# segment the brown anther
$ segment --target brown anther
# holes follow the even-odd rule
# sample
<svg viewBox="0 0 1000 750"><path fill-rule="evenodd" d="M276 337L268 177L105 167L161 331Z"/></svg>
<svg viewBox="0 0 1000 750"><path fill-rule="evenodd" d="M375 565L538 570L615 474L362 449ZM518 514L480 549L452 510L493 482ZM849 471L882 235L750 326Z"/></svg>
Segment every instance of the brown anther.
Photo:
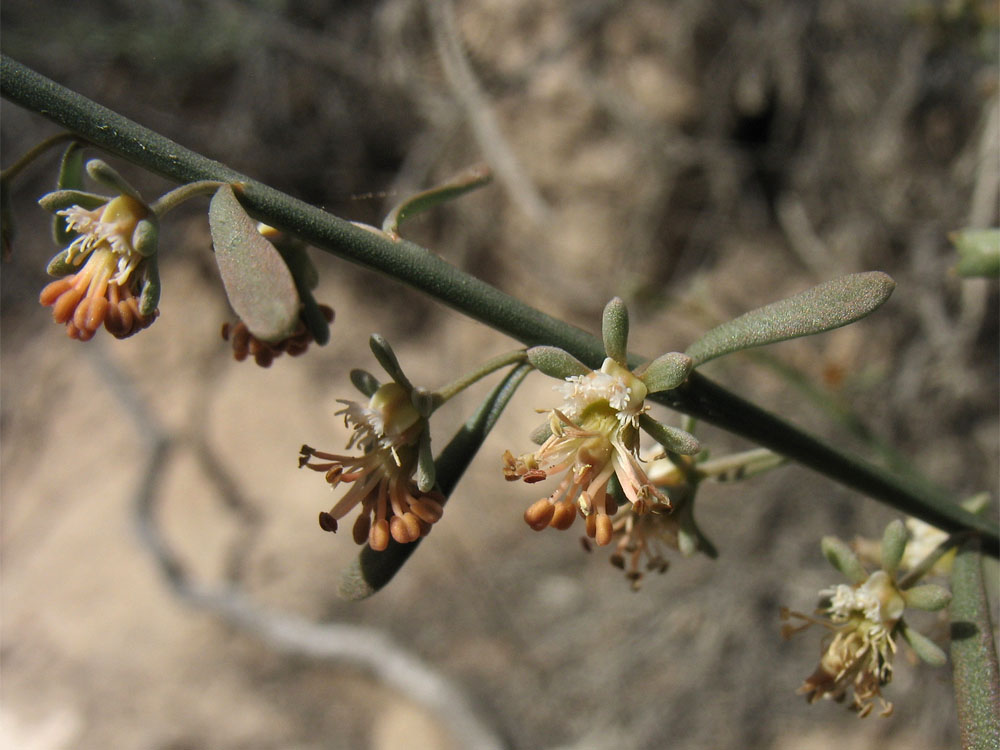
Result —
<svg viewBox="0 0 1000 750"><path fill-rule="evenodd" d="M554 505L554 514L550 521L551 526L559 530L565 530L571 527L577 515L577 507L570 501L562 501Z"/></svg>
<svg viewBox="0 0 1000 750"><path fill-rule="evenodd" d="M391 519L390 526L390 531L392 536L397 542L404 543L409 543L421 537L421 529L418 518L412 512L408 512L401 516L395 516Z"/></svg>
<svg viewBox="0 0 1000 750"><path fill-rule="evenodd" d="M319 525L324 531L331 532L336 532L338 528L338 521L328 512L324 511L319 513Z"/></svg>
<svg viewBox="0 0 1000 750"><path fill-rule="evenodd" d="M613 553L609 558L609 562L615 567L624 570L625 566L625 562L624 558L621 554L617 553Z"/></svg>
<svg viewBox="0 0 1000 750"><path fill-rule="evenodd" d="M421 520L429 524L433 524L439 520L443 514L443 509L440 503L435 500L425 496L425 497L413 499L410 503L410 509L415 516Z"/></svg>
<svg viewBox="0 0 1000 750"><path fill-rule="evenodd" d="M365 543L369 536L371 524L371 516L363 511L358 517L355 522L352 529L352 536L356 544L361 545Z"/></svg>
<svg viewBox="0 0 1000 750"><path fill-rule="evenodd" d="M384 519L378 519L371 527L368 538L368 543L372 550L377 551L385 550L389 545L390 534L388 522Z"/></svg>
<svg viewBox="0 0 1000 750"><path fill-rule="evenodd" d="M524 513L524 520L534 531L540 531L548 526L555 512L555 507L546 497L532 504Z"/></svg>
<svg viewBox="0 0 1000 750"><path fill-rule="evenodd" d="M606 546L612 541L613 525L610 517L603 514L597 514L595 526L595 542L600 546Z"/></svg>
<svg viewBox="0 0 1000 750"><path fill-rule="evenodd" d="M596 514L592 514L585 517L585 528L587 536L593 539L597 536L597 518Z"/></svg>
<svg viewBox="0 0 1000 750"><path fill-rule="evenodd" d="M530 469L523 474L522 478L525 483L532 484L545 480L547 477L547 473L540 469Z"/></svg>

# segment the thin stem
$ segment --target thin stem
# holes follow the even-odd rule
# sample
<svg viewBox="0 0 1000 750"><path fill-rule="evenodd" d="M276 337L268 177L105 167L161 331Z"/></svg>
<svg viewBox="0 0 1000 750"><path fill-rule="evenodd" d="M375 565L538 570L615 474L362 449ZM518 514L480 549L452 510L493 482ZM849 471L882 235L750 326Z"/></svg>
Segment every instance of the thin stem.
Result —
<svg viewBox="0 0 1000 750"><path fill-rule="evenodd" d="M110 152L181 183L209 180L244 184L238 198L252 215L272 226L286 230L318 248L406 283L469 317L489 325L528 346L543 345L559 346L591 367L598 367L606 356L600 339L538 310L451 265L427 250L406 240L393 241L381 233L365 230L191 151L51 81L5 56L0 57L0 94L16 104L40 114ZM1000 534L996 523L967 512L942 490L892 474L830 445L725 390L696 372L680 388L655 394L654 400L737 434L799 462L839 482L952 533L969 529L981 535L984 551L996 557L1000 552ZM637 365L642 358L630 357L630 364Z"/></svg>
<svg viewBox="0 0 1000 750"><path fill-rule="evenodd" d="M182 203L192 198L202 195L214 194L225 183L214 180L203 180L182 185L163 195L150 205L151 210L159 217L161 217Z"/></svg>
<svg viewBox="0 0 1000 750"><path fill-rule="evenodd" d="M435 407L440 406L465 389L494 372L507 366L517 364L526 361L527 356L523 348L514 351L499 355L482 364L473 371L464 375L438 390L434 394Z"/></svg>
<svg viewBox="0 0 1000 750"><path fill-rule="evenodd" d="M67 141L79 140L79 136L71 132L64 132L49 137L37 144L19 158L14 164L0 172L0 180L8 182L13 179L36 159L49 149Z"/></svg>

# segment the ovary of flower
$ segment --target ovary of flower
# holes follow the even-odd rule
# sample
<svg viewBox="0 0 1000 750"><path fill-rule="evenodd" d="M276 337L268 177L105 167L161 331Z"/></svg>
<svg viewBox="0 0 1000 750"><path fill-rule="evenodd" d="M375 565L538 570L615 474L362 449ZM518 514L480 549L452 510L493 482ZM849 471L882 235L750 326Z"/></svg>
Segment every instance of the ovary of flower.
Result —
<svg viewBox="0 0 1000 750"><path fill-rule="evenodd" d="M79 264L78 257L85 257L92 251L103 246L109 248L116 257L117 273L110 281L123 286L142 258L132 247L132 238L139 221L147 216L149 210L138 201L126 195L120 195L97 209L89 210L76 205L56 212L64 217L69 230L79 234L67 248L66 262Z"/></svg>
<svg viewBox="0 0 1000 750"><path fill-rule="evenodd" d="M616 412L616 416L621 425L637 428L639 416L647 410L643 403L648 391L642 381L613 359L607 358L603 364L601 370L567 378L565 382L555 387L563 397L564 401L561 411L573 419L577 419L589 405L600 402L605 402Z"/></svg>

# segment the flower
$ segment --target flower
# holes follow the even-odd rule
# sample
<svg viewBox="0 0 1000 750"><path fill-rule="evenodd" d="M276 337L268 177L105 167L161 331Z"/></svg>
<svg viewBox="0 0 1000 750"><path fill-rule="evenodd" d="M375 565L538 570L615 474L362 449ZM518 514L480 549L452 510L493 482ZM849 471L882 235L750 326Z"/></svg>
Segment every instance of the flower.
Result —
<svg viewBox="0 0 1000 750"><path fill-rule="evenodd" d="M827 644L816 670L804 681L798 692L805 695L810 704L825 697L842 702L848 690L853 690L852 708L862 717L869 715L877 698L881 707L880 716L890 716L894 707L881 696L881 688L889 683L892 677L892 659L897 649L893 636L906 604L887 572L880 570L873 573L862 584L853 586L842 584L820 591L827 605L819 611L828 618L823 620L784 610L783 618L794 616L806 620L806 626L815 622L831 631L834 637ZM786 637L796 630L792 628L785 631Z"/></svg>
<svg viewBox="0 0 1000 750"><path fill-rule="evenodd" d="M155 217L148 206L132 195L121 194L89 209L76 204L55 211L58 216L63 217L66 229L78 236L50 263L49 272L62 277L43 288L39 298L42 305L52 307L54 321L66 325L68 336L83 341L89 340L102 325L116 338L125 338L151 325L157 315L158 283L153 255L156 240Z"/></svg>
<svg viewBox="0 0 1000 750"><path fill-rule="evenodd" d="M799 619L804 624L783 626L783 634L786 638L816 623L832 633L832 638L825 639L820 663L798 690L812 704L824 697L843 702L849 690L853 693L851 705L860 718L871 714L877 699L882 717L890 716L894 706L881 695L881 689L891 681L897 637L901 635L921 658L931 664L940 665L945 661L944 653L931 641L908 626L903 617L906 607L935 611L947 605L951 594L941 587L931 584L902 588L896 579L896 572L903 557L906 540L905 526L896 520L888 526L883 537L882 569L867 574L856 554L844 543L833 537L823 539L824 553L830 562L852 580L853 584L840 584L820 590L821 604L816 617L782 608L782 620Z"/></svg>
<svg viewBox="0 0 1000 750"><path fill-rule="evenodd" d="M565 475L553 493L531 505L524 514L525 521L536 531L550 526L567 530L572 524L578 511L586 519L586 534L602 546L610 543L614 532L612 517L618 510L616 501L608 495L608 484L612 476L616 477L634 512L641 515L654 506L666 509L671 507L669 498L648 479L637 455L639 419L648 408L643 404L648 391L641 380L609 356L600 370L568 377L555 389L563 395L563 405L550 411L549 424L552 433L537 451L516 458L509 450L503 456L506 479L534 483L565 471Z"/></svg>
<svg viewBox="0 0 1000 750"><path fill-rule="evenodd" d="M294 356L298 356L306 352L310 344L316 340L300 315L299 323L291 334L277 342L263 341L252 334L244 322L240 321L233 325L224 322L221 331L222 338L232 344L234 359L244 361L248 355L252 355L257 365L265 368L270 366L274 359L284 353ZM317 309L328 324L334 320L334 311L330 306L320 304Z"/></svg>
<svg viewBox="0 0 1000 750"><path fill-rule="evenodd" d="M345 495L327 512L320 512L319 519L320 527L329 532L337 531L339 521L360 503L361 513L353 525L353 538L358 545L367 542L374 551L385 550L391 538L400 543L412 542L426 535L443 513L444 496L436 491L421 491L413 478L417 464L419 447L427 426L427 420L413 407L410 391L396 381L377 387L366 406L350 401L340 400L346 407L336 413L344 415L345 425L354 428L346 448L358 448L363 452L358 457L321 452L305 445L301 448L299 466L322 472L332 488L344 482L352 485Z"/></svg>

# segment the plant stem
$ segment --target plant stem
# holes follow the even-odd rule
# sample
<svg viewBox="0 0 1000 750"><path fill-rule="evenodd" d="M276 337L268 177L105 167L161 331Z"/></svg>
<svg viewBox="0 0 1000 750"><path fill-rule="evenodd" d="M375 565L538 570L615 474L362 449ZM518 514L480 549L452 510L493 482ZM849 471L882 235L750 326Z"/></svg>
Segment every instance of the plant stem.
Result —
<svg viewBox="0 0 1000 750"><path fill-rule="evenodd" d="M242 184L236 194L247 210L259 220L294 234L318 248L406 283L469 317L486 324L527 345L557 345L591 367L598 367L606 356L600 339L538 310L451 265L429 251L406 240L393 241L380 233L368 231L269 187L171 141L3 56L0 60L0 94L16 104L40 114L107 151L181 183L211 180ZM654 394L654 400L752 440L848 486L952 533L969 529L981 535L984 552L1000 555L1000 537L996 523L965 511L942 490L893 475L865 461L842 452L718 386L696 372L678 389ZM630 357L630 364L638 364L642 358Z"/></svg>
<svg viewBox="0 0 1000 750"><path fill-rule="evenodd" d="M990 614L990 609L983 580L982 559L974 540L960 547L954 563L951 584L953 596L949 611L951 622L951 654L953 665L956 702L963 749L996 748L1000 734L1000 670Z"/></svg>
<svg viewBox="0 0 1000 750"><path fill-rule="evenodd" d="M0 172L0 179L8 182L17 177L19 173L47 150L68 141L78 140L78 136L71 132L62 132L49 137L37 144L19 158L14 164Z"/></svg>

